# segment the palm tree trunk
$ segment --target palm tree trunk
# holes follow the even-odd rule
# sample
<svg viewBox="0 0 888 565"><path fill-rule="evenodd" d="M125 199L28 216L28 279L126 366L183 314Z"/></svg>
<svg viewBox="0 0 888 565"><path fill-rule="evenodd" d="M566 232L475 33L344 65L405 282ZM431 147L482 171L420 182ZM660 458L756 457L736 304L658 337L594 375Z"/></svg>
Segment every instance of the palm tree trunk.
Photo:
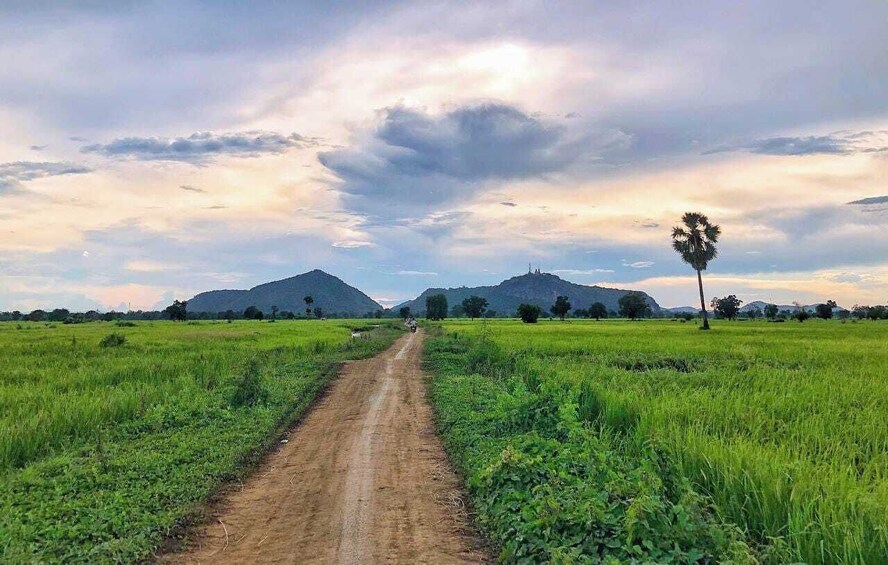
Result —
<svg viewBox="0 0 888 565"><path fill-rule="evenodd" d="M703 290L701 270L697 270L699 293L703 318L703 323L702 330L709 330L710 328L708 321L708 316L706 308Z"/></svg>

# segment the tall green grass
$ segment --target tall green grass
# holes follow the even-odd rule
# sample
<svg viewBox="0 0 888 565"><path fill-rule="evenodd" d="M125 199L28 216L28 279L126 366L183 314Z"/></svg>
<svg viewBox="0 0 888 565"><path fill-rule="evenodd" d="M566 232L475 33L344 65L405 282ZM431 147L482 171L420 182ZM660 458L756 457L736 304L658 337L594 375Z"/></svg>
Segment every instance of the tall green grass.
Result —
<svg viewBox="0 0 888 565"><path fill-rule="evenodd" d="M718 323L713 331L704 334L691 325L668 322L546 322L534 326L511 322L489 322L485 334L505 352L503 365L531 382L541 382L568 391L548 401L575 405L577 417L591 429L610 430L662 454L671 469L691 482L696 491L706 496L723 521L740 525L751 544L762 548L761 560L778 562L788 557L813 563L880 563L888 557L888 325L878 322L842 323L835 321L800 324ZM477 325L448 321L444 329L474 340L479 333Z"/></svg>
<svg viewBox="0 0 888 565"><path fill-rule="evenodd" d="M78 325L0 323L0 562L80 562L129 561L148 558L153 547L199 508L200 503L224 480L237 476L282 428L304 411L340 361L373 355L390 344L398 332L388 326L364 333L361 339L350 338L354 321L290 321L274 323L240 321L233 323L202 322L198 323L142 322L128 328L100 322ZM99 345L111 333L123 334L125 342L110 348Z"/></svg>

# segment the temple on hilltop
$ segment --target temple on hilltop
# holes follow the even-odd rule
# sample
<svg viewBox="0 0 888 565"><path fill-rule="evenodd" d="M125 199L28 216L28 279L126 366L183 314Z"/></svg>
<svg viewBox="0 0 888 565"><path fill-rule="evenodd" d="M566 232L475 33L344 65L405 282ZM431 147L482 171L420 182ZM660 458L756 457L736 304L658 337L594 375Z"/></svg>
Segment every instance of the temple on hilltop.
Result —
<svg viewBox="0 0 888 565"><path fill-rule="evenodd" d="M542 274L541 270L540 270L539 266L534 270L532 272L532 268L530 262L528 265L528 274L534 274L538 275Z"/></svg>

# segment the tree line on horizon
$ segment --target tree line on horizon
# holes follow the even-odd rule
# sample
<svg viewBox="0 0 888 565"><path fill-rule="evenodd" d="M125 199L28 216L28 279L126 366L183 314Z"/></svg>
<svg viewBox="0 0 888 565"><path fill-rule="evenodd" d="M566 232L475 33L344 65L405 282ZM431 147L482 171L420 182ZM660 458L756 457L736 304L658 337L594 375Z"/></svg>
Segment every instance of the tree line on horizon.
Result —
<svg viewBox="0 0 888 565"><path fill-rule="evenodd" d="M162 311L99 312L95 310L72 312L62 307L49 311L37 309L26 314L19 311L0 312L0 321L20 321L76 323L103 320L203 320L266 319L265 313L254 305L241 312L230 310L222 312L188 312L186 301L176 300ZM718 255L717 244L721 234L721 226L711 223L706 215L696 212L683 213L680 225L672 228L672 247L696 273L701 307L697 315L702 318L702 330L710 329L708 313L704 296L702 273ZM850 310L838 309L835 301L829 300L809 310L797 302L793 311L780 309L774 304L767 304L764 309L752 308L744 312L747 319L766 318L772 321L784 321L790 318L803 322L812 316L828 320L834 317L878 320L888 318L888 305L862 306L857 304ZM488 309L488 302L485 298L472 295L448 310L448 302L444 293L426 296L426 318L433 320L442 320L448 317L507 317L513 313L501 313ZM629 291L619 299L619 311L608 310L602 302L595 302L587 308L573 309L573 316L577 318L595 318L622 317L634 320L639 318L654 317L643 292ZM732 294L721 298L715 296L710 303L715 318L733 320L739 318L742 301ZM277 306L271 306L270 320L284 319L323 318L325 313L320 307L311 308L314 301L310 294L302 298L306 305L304 314L278 310ZM411 317L410 307L402 307L397 314L391 309L370 311L361 316L350 316L332 312L331 317L354 318ZM515 314L525 322L533 323L546 314L537 304L520 304ZM558 296L548 312L564 321L572 307L567 296ZM672 315L685 320L693 319L696 315L687 312Z"/></svg>
<svg viewBox="0 0 888 565"><path fill-rule="evenodd" d="M485 298L473 295L468 297L448 310L447 296L440 293L426 297L425 318L432 320L442 320L448 318L481 318L506 317L493 310L488 309L488 302ZM573 309L573 318L592 318L596 319L622 317L634 320L645 317L651 317L652 312L643 292L629 291L619 299L619 311L610 310L601 302L594 302L588 309L582 308ZM536 323L540 317L547 315L539 305L525 303L519 305L515 314L525 323ZM571 311L572 307L568 296L558 296L549 309L552 316L564 320ZM398 314L403 318L409 318L412 314L409 307L402 307Z"/></svg>

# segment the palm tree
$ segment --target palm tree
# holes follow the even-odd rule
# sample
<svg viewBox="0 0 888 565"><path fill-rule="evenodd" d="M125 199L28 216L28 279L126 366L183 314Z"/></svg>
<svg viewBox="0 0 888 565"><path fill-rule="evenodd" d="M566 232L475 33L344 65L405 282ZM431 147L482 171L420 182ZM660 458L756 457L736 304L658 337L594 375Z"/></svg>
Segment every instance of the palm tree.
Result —
<svg viewBox="0 0 888 565"><path fill-rule="evenodd" d="M675 226L672 232L673 248L681 255L682 259L696 270L697 274L703 320L702 329L709 330L708 317L704 297L701 272L707 268L708 262L717 257L717 251L716 244L721 233L721 228L717 225L711 224L704 214L693 212L687 212L682 217L683 226Z"/></svg>
<svg viewBox="0 0 888 565"><path fill-rule="evenodd" d="M306 304L306 315L309 316L311 315L311 305L314 301L312 296L310 295L306 295L303 300Z"/></svg>

